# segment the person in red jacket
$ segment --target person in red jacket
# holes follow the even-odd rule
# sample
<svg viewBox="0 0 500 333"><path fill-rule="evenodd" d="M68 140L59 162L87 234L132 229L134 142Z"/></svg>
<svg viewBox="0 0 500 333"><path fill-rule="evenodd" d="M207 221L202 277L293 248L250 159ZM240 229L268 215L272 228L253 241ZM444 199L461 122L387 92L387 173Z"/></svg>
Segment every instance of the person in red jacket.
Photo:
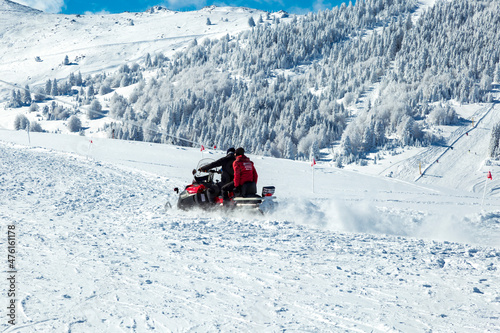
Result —
<svg viewBox="0 0 500 333"><path fill-rule="evenodd" d="M234 186L239 194L244 197L248 196L255 195L257 191L257 187L256 184L258 179L258 175L255 168L253 162L249 158L244 155L245 150L241 147L235 150L236 159L233 163L234 175Z"/></svg>

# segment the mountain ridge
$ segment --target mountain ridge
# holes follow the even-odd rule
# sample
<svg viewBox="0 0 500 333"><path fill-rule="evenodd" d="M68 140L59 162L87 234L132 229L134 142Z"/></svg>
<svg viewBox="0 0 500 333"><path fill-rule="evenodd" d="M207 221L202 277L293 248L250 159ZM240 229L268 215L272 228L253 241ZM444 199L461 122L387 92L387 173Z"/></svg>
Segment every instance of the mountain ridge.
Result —
<svg viewBox="0 0 500 333"><path fill-rule="evenodd" d="M0 0L0 14L3 10L5 12L26 13L39 13L37 14L43 13L43 11L24 5L18 3L13 1L7 0Z"/></svg>

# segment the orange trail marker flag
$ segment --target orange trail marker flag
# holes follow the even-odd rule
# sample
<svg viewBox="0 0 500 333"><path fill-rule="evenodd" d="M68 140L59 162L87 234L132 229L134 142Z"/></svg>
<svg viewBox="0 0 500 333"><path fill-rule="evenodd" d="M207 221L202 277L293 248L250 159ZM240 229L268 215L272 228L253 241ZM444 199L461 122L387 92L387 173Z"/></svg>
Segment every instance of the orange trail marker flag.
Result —
<svg viewBox="0 0 500 333"><path fill-rule="evenodd" d="M482 202L481 207L483 207L485 196L487 184L487 181L485 181L485 185L483 194L483 198ZM487 178L488 179L492 180L492 176L491 171L488 171Z"/></svg>

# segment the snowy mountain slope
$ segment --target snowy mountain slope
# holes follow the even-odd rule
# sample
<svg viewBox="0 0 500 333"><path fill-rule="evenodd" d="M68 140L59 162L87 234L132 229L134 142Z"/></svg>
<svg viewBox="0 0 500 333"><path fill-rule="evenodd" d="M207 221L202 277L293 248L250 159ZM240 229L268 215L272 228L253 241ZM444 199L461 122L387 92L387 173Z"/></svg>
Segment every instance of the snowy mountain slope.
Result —
<svg viewBox="0 0 500 333"><path fill-rule="evenodd" d="M0 216L2 228L15 223L18 243L18 325L9 328L4 320L0 325L8 332L18 329L24 332L67 331L75 332L128 331L233 331L272 332L286 330L309 331L404 332L434 331L449 332L496 332L499 325L500 291L498 284L500 207L497 200L487 200L481 213L481 197L388 179L365 176L320 164L317 168L315 194L310 186L311 167L308 163L253 157L260 175L259 185L275 184L282 207L275 215L261 217L162 210L164 202L175 197L172 188L190 181L189 167L202 157L198 150L171 146L101 139L90 142L85 137L31 133L32 146L26 146L26 133L1 130L0 135ZM221 156L222 152L211 151L203 156Z"/></svg>
<svg viewBox="0 0 500 333"><path fill-rule="evenodd" d="M4 81L15 83L23 87L27 84L34 86L43 84L47 78L67 78L72 71L87 74L115 70L125 63L142 62L147 53L155 54L160 51L167 56L179 51L195 38L218 38L226 34L232 35L249 28L248 21L253 15L256 19L265 12L245 8L223 7L208 7L198 11L186 12L176 12L164 9L159 9L141 13L77 15L48 14L5 0L0 0L0 19L3 23L0 29L0 72ZM66 54L71 65L62 66ZM211 21L212 25L207 25L207 19ZM10 88L2 85L2 89ZM36 57L42 60L37 62Z"/></svg>
<svg viewBox="0 0 500 333"><path fill-rule="evenodd" d="M7 13L25 14L28 13L42 13L41 11L12 1L8 0L2 0L0 3L0 11Z"/></svg>

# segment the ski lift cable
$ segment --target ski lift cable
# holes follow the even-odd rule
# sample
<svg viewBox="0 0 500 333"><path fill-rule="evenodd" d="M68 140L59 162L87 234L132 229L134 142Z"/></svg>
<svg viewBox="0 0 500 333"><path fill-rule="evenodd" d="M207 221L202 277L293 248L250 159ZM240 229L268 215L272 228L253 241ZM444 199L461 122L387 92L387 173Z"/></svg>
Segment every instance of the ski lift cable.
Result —
<svg viewBox="0 0 500 333"><path fill-rule="evenodd" d="M143 126L136 122L129 120L125 120L117 120L119 121L148 131L159 134L162 134L168 137L172 138L186 142L196 145L201 145L201 143L197 142L184 138L172 135L163 131L159 129L156 129L150 126ZM90 113L102 116L107 116L107 114L103 112L91 109L87 106L79 106L71 102L65 101L58 98L54 96L41 93L36 93L42 96L52 99L60 103L72 106L72 107L81 109ZM21 89L30 92L30 90L12 83L5 81L0 79L0 82L13 87L17 89Z"/></svg>

